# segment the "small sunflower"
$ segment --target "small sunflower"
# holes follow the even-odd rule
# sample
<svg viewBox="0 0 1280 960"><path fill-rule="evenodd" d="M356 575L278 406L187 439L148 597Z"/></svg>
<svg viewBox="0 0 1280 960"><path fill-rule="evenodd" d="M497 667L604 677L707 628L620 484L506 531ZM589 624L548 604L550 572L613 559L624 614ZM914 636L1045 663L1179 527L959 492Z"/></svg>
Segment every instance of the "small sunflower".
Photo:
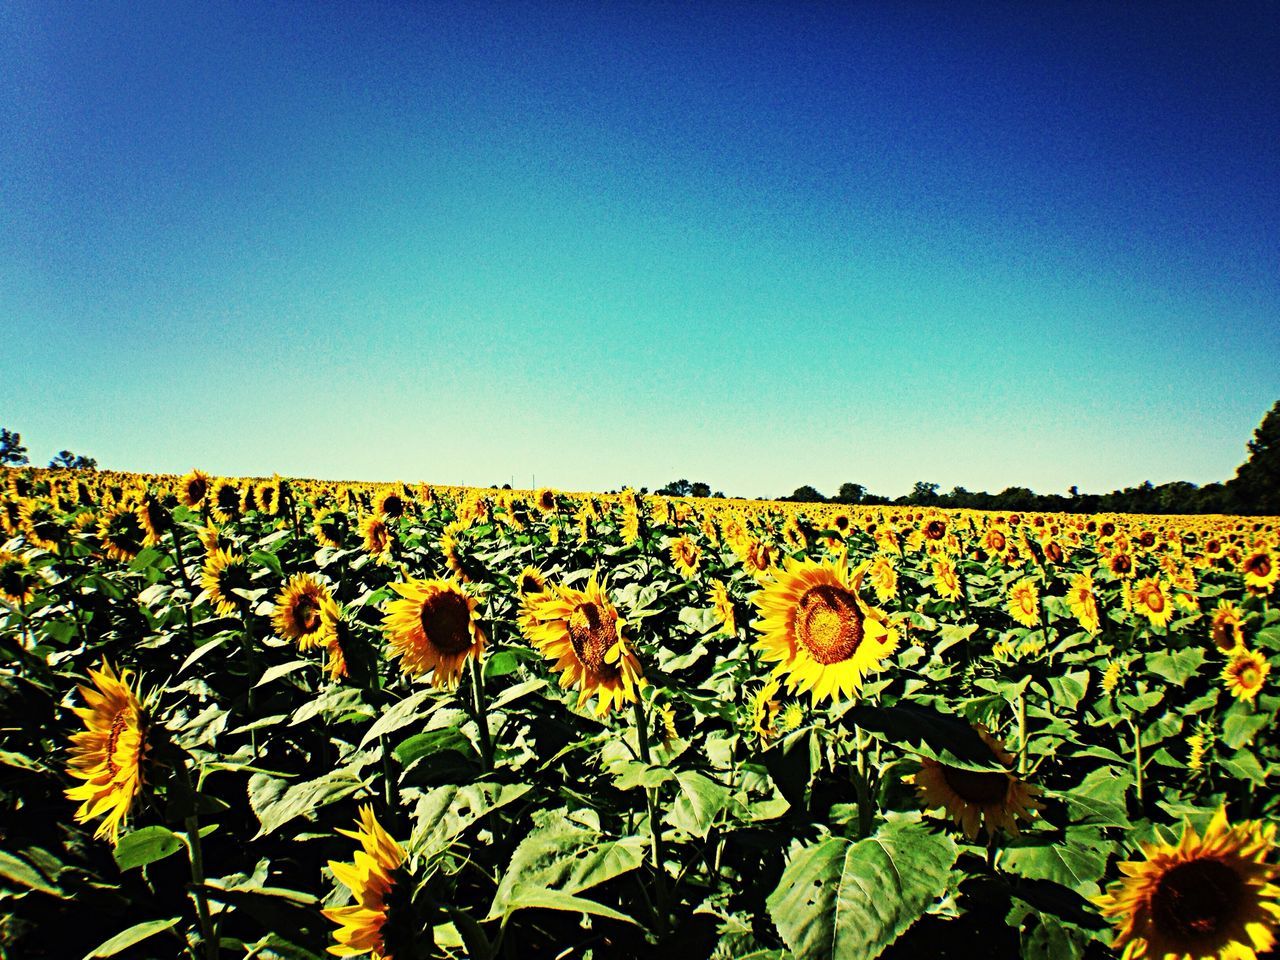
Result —
<svg viewBox="0 0 1280 960"><path fill-rule="evenodd" d="M1124 666L1121 661L1113 660L1108 665L1103 674L1100 685L1103 691L1109 694L1114 691L1120 680L1124 670Z"/></svg>
<svg viewBox="0 0 1280 960"><path fill-rule="evenodd" d="M161 501L155 494L148 492L143 497L136 511L138 519L144 531L144 545L149 546L156 546L161 542L161 538L171 530L173 523L171 514Z"/></svg>
<svg viewBox="0 0 1280 960"><path fill-rule="evenodd" d="M935 592L940 598L952 601L958 600L961 596L962 590L958 574L954 563L949 557L939 556L932 562L932 571L934 583L933 587Z"/></svg>
<svg viewBox="0 0 1280 960"><path fill-rule="evenodd" d="M619 614L597 577L593 575L583 591L555 585L541 592L524 596L519 625L527 638L547 658L555 661L551 669L560 673L560 685L564 690L575 686L579 692L578 704L580 708L593 696L597 697L596 716L603 716L613 708L636 701L644 682L639 662L629 647L625 635L626 621Z"/></svg>
<svg viewBox="0 0 1280 960"><path fill-rule="evenodd" d="M348 518L345 513L326 508L315 515L312 526L312 530L318 542L322 545L335 550L343 549L348 530Z"/></svg>
<svg viewBox="0 0 1280 960"><path fill-rule="evenodd" d="M782 680L774 676L764 684L754 696L752 702L752 728L760 739L767 740L777 736L776 721L781 708L778 696Z"/></svg>
<svg viewBox="0 0 1280 960"><path fill-rule="evenodd" d="M1024 578L1013 585L1010 590L1008 610L1013 619L1024 626L1030 628L1038 627L1040 620L1040 607L1038 590L1033 580L1029 578Z"/></svg>
<svg viewBox="0 0 1280 960"><path fill-rule="evenodd" d="M691 578L697 573L701 558L701 551L697 544L688 536L682 536L671 540L669 547L670 556L675 569L686 578Z"/></svg>
<svg viewBox="0 0 1280 960"><path fill-rule="evenodd" d="M202 503L211 486L209 475L198 469L193 469L181 478L179 482L182 503L189 508L195 508Z"/></svg>
<svg viewBox="0 0 1280 960"><path fill-rule="evenodd" d="M432 671L432 685L451 689L457 686L464 665L470 657L480 658L487 640L476 618L477 600L466 592L458 580L411 580L389 585L401 598L388 603L382 625L390 644L389 655L400 659L400 666L405 673L416 676Z"/></svg>
<svg viewBox="0 0 1280 960"><path fill-rule="evenodd" d="M535 566L527 565L521 571L516 580L517 592L521 597L544 590L546 586L545 576Z"/></svg>
<svg viewBox="0 0 1280 960"><path fill-rule="evenodd" d="M292 576L274 599L275 610L271 618L277 634L281 639L297 641L300 650L305 650L320 643L322 625L321 610L328 593L327 588L311 574L303 573Z"/></svg>
<svg viewBox="0 0 1280 960"><path fill-rule="evenodd" d="M135 509L119 508L103 517L100 522L98 532L104 551L109 558L122 562L127 562L135 558L143 549L146 533Z"/></svg>
<svg viewBox="0 0 1280 960"><path fill-rule="evenodd" d="M0 596L14 604L23 604L31 600L40 581L36 574L22 557L9 551L0 550Z"/></svg>
<svg viewBox="0 0 1280 960"><path fill-rule="evenodd" d="M211 511L215 518L222 522L228 522L237 518L241 512L240 506L241 502L240 491L233 481L226 479L218 479L214 483L210 497L210 503Z"/></svg>
<svg viewBox="0 0 1280 960"><path fill-rule="evenodd" d="M317 642L327 651L327 661L324 668L332 681L336 681L349 675L347 661L351 638L351 629L344 610L331 595L327 593L322 597L320 609L321 623Z"/></svg>
<svg viewBox="0 0 1280 960"><path fill-rule="evenodd" d="M349 888L356 903L348 906L328 908L320 912L339 926L333 935L337 943L327 951L339 957L352 957L370 953L372 960L392 960L384 933L390 911L389 901L398 882L405 859L405 851L380 825L369 805L359 807L359 819L356 831L340 830L336 832L358 841L361 846L350 863L329 861L328 866L337 880Z"/></svg>
<svg viewBox="0 0 1280 960"><path fill-rule="evenodd" d="M58 522L59 512L51 502L40 498L27 498L21 501L19 509L23 534L32 546L51 551L56 551L63 532Z"/></svg>
<svg viewBox="0 0 1280 960"><path fill-rule="evenodd" d="M1265 595L1270 592L1280 577L1280 563L1272 552L1266 549L1254 551L1244 558L1240 565L1246 587L1251 592Z"/></svg>
<svg viewBox="0 0 1280 960"><path fill-rule="evenodd" d="M710 585L711 599L715 615L721 624L721 632L730 637L736 636L737 630L734 604L728 592L728 588L722 581L713 580Z"/></svg>
<svg viewBox="0 0 1280 960"><path fill-rule="evenodd" d="M94 836L107 839L114 845L118 840L120 828L143 785L143 766L148 750L146 708L131 685L129 669L117 672L105 662L101 669L88 671L93 687L80 685L79 690L86 706L72 710L85 722L86 730L72 735L67 774L85 782L66 791L66 798L81 802L74 819L82 823L105 815Z"/></svg>
<svg viewBox="0 0 1280 960"><path fill-rule="evenodd" d="M870 582L880 603L886 603L895 597L898 589L898 575L891 556L880 554L873 559L867 573L867 578Z"/></svg>
<svg viewBox="0 0 1280 960"><path fill-rule="evenodd" d="M1242 649L1233 656L1222 672L1222 678L1229 692L1238 699L1252 701L1261 689L1270 671L1270 663L1259 652Z"/></svg>
<svg viewBox="0 0 1280 960"><path fill-rule="evenodd" d="M1274 932L1280 915L1280 888L1272 883L1280 870L1265 861L1274 849L1275 827L1248 822L1230 826L1223 806L1214 815L1202 839L1188 823L1177 844L1141 842L1146 861L1121 862L1117 867L1124 876L1093 900L1116 927L1112 947L1126 958L1217 960L1253 960L1276 945Z"/></svg>
<svg viewBox="0 0 1280 960"><path fill-rule="evenodd" d="M542 488L535 493L534 504L537 510L544 514L550 514L556 512L557 508L557 499L555 491L549 488Z"/></svg>
<svg viewBox="0 0 1280 960"><path fill-rule="evenodd" d="M1137 583L1132 589L1132 601L1135 612L1147 618L1153 626L1166 627L1171 620L1175 610L1167 586L1162 580L1155 578L1145 578Z"/></svg>
<svg viewBox="0 0 1280 960"><path fill-rule="evenodd" d="M1084 571L1072 577L1066 599L1072 614L1083 629L1090 633L1097 633L1100 626L1100 619L1095 591L1095 585L1091 573Z"/></svg>
<svg viewBox="0 0 1280 960"><path fill-rule="evenodd" d="M395 539L394 533L383 519L374 514L369 514L360 521L359 528L363 543L363 547L366 552L374 557L379 564L387 564L392 562Z"/></svg>
<svg viewBox="0 0 1280 960"><path fill-rule="evenodd" d="M992 756L1005 770L979 771L950 766L929 758L921 758L921 771L907 778L912 783L927 809L942 807L970 840L976 839L981 830L990 837L1000 828L1016 836L1019 832L1018 820L1031 821L1042 806L1035 800L1040 788L1025 783L1012 773L1014 758L981 724L975 724L975 729L991 752Z"/></svg>
<svg viewBox="0 0 1280 960"><path fill-rule="evenodd" d="M233 591L251 589L250 576L244 557L224 549L220 549L208 556L202 570L201 581L215 610L222 616L235 616L247 602Z"/></svg>
<svg viewBox="0 0 1280 960"><path fill-rule="evenodd" d="M393 490L381 494L375 501L375 510L378 516L391 519L398 519L405 514L407 506L405 499L397 492Z"/></svg>
<svg viewBox="0 0 1280 960"><path fill-rule="evenodd" d="M1239 607L1228 600L1221 600L1214 610L1210 627L1210 636L1217 647L1224 652L1230 652L1243 645L1243 614Z"/></svg>
<svg viewBox="0 0 1280 960"><path fill-rule="evenodd" d="M761 615L753 624L762 634L756 646L766 661L777 661L776 673L784 675L789 689L811 693L815 705L823 700L852 697L860 687L865 674L875 668L896 649L899 637L884 613L865 604L859 595L867 563L850 572L844 555L821 562L786 557L783 569L773 569L752 598Z"/></svg>

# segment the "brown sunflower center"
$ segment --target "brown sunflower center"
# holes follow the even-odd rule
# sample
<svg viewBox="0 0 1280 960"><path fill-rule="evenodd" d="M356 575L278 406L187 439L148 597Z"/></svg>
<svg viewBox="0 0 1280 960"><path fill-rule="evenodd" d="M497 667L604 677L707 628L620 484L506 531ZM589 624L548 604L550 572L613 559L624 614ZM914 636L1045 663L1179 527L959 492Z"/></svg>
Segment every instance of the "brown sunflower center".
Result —
<svg viewBox="0 0 1280 960"><path fill-rule="evenodd" d="M1265 555L1256 555L1249 558L1246 564L1246 569L1255 575L1261 577L1267 576L1271 570L1271 565L1269 557Z"/></svg>
<svg viewBox="0 0 1280 960"><path fill-rule="evenodd" d="M1205 857L1179 864L1166 872L1158 881L1151 899L1152 918L1158 929L1167 936L1181 940L1196 940L1212 937L1234 921L1240 907L1245 884L1238 873L1220 860Z"/></svg>
<svg viewBox="0 0 1280 960"><path fill-rule="evenodd" d="M295 624L302 633L308 634L314 632L320 625L320 607L315 597L308 594L298 598L294 605L292 613Z"/></svg>
<svg viewBox="0 0 1280 960"><path fill-rule="evenodd" d="M1112 562L1112 569L1117 572L1128 572L1132 567L1132 561L1128 555L1123 553L1116 555Z"/></svg>
<svg viewBox="0 0 1280 960"><path fill-rule="evenodd" d="M1045 552L1050 561L1054 563L1061 563L1065 557L1062 548L1056 542L1048 545Z"/></svg>
<svg viewBox="0 0 1280 960"><path fill-rule="evenodd" d="M847 661L856 652L864 637L863 615L854 596L850 591L831 584L822 584L811 588L802 596L798 604L795 619L795 637L800 644L819 664L826 665Z"/></svg>
<svg viewBox="0 0 1280 960"><path fill-rule="evenodd" d="M941 539L945 534L946 526L941 520L933 520L928 523L925 528L925 534L928 539L937 540Z"/></svg>
<svg viewBox="0 0 1280 960"><path fill-rule="evenodd" d="M1009 778L1005 773L973 771L943 765L942 769L944 778L953 791L967 803L984 805L1003 803L1007 798Z"/></svg>
<svg viewBox="0 0 1280 960"><path fill-rule="evenodd" d="M430 643L442 654L453 655L463 653L473 645L470 630L470 609L465 597L452 591L440 591L425 599L422 604L420 619L425 634Z"/></svg>
<svg viewBox="0 0 1280 960"><path fill-rule="evenodd" d="M606 663L606 655L617 641L616 613L601 608L593 602L586 602L577 606L570 618L567 627L571 644L580 662L597 674L610 675L617 673L619 668L614 664Z"/></svg>
<svg viewBox="0 0 1280 960"><path fill-rule="evenodd" d="M115 714L112 721L106 745L104 750L107 769L110 777L114 778L119 770L119 768L114 759L116 750L119 740L125 729L127 722L126 711L122 709Z"/></svg>
<svg viewBox="0 0 1280 960"><path fill-rule="evenodd" d="M1006 539L1002 533L996 531L991 534L990 541L991 546L996 550L1003 550L1006 544Z"/></svg>

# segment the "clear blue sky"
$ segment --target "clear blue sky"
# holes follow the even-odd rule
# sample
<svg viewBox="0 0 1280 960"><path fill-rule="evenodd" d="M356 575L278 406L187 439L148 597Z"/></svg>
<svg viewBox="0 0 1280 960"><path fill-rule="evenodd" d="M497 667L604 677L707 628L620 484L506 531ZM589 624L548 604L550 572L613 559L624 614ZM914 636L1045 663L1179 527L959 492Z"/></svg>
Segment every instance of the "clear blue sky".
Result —
<svg viewBox="0 0 1280 960"><path fill-rule="evenodd" d="M35 461L67 446L118 469L497 483L602 489L688 477L738 495L783 494L806 482L830 494L845 479L894 496L921 479L973 489L1106 490L1143 481L1226 479L1280 388L1280 17L1275 4L381 3L63 3L11 0L0 7L0 424L21 431Z"/></svg>

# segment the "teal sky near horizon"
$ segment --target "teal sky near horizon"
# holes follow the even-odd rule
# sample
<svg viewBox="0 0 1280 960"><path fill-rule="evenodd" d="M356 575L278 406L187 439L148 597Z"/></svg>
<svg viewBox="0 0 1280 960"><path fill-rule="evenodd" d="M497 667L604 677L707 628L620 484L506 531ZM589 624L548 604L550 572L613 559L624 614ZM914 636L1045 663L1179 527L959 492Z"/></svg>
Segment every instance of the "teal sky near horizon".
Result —
<svg viewBox="0 0 1280 960"><path fill-rule="evenodd" d="M1280 384L1280 15L1269 4L1117 10L1113 4L537 4L51 4L15 0L0 10L0 331L5 337L0 424L20 431L37 464L67 447L113 469L415 481L600 489L700 479L734 496L781 495L808 483L829 494L847 479L894 497L920 479L975 490L1102 491L1150 481L1228 479Z"/></svg>

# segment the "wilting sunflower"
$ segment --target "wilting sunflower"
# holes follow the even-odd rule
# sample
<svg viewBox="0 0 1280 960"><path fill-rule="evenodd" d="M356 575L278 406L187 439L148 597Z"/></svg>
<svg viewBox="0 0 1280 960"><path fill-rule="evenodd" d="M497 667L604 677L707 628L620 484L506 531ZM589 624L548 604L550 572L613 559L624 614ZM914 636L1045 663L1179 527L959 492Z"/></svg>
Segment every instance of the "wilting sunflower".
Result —
<svg viewBox="0 0 1280 960"><path fill-rule="evenodd" d="M687 535L670 540L669 551L675 569L686 578L691 578L697 573L701 558L701 551L697 544Z"/></svg>
<svg viewBox="0 0 1280 960"><path fill-rule="evenodd" d="M1040 620L1040 611L1039 594L1034 581L1029 578L1024 578L1013 585L1010 590L1008 610L1013 619L1024 626L1030 628L1038 627Z"/></svg>
<svg viewBox="0 0 1280 960"><path fill-rule="evenodd" d="M198 469L194 469L181 478L179 482L182 503L189 508L194 508L200 505L211 487L209 475Z"/></svg>
<svg viewBox="0 0 1280 960"><path fill-rule="evenodd" d="M208 593L210 601L218 613L223 616L234 616L247 602L232 591L237 590L248 590L251 586L249 573L244 557L222 549L208 555L202 570L201 579L202 586Z"/></svg>
<svg viewBox="0 0 1280 960"><path fill-rule="evenodd" d="M13 604L23 604L31 600L39 583L39 578L22 557L9 551L0 550L0 595Z"/></svg>
<svg viewBox="0 0 1280 960"><path fill-rule="evenodd" d="M1153 626L1164 627L1173 619L1174 607L1167 586L1162 580L1155 578L1145 578L1135 585L1132 592L1132 602L1135 611L1148 619Z"/></svg>
<svg viewBox="0 0 1280 960"><path fill-rule="evenodd" d="M940 598L955 601L961 597L962 589L954 562L947 556L939 556L932 562L932 571L934 583L934 591Z"/></svg>
<svg viewBox="0 0 1280 960"><path fill-rule="evenodd" d="M400 666L405 673L416 676L432 671L432 682L435 687L452 688L456 686L468 657L480 657L487 642L476 618L477 600L466 593L458 580L411 580L389 585L401 598L388 603L382 625L390 644L389 656L400 657Z"/></svg>
<svg viewBox="0 0 1280 960"><path fill-rule="evenodd" d="M736 636L737 630L734 604L728 592L727 586L720 580L712 580L710 586L711 598L715 614L722 626L722 633L731 637Z"/></svg>
<svg viewBox="0 0 1280 960"><path fill-rule="evenodd" d="M1239 607L1228 600L1221 600L1214 610L1210 627L1210 636L1217 647L1224 652L1230 652L1243 645L1243 614Z"/></svg>
<svg viewBox="0 0 1280 960"><path fill-rule="evenodd" d="M359 841L362 849L356 851L352 863L329 861L328 866L337 880L349 888L356 903L348 906L322 909L322 915L339 925L334 934L336 945L329 947L328 952L342 958L371 954L372 960L392 960L384 930L391 911L389 901L397 885L405 858L405 851L379 824L370 806L359 807L358 829L354 831L338 830L340 834Z"/></svg>
<svg viewBox="0 0 1280 960"><path fill-rule="evenodd" d="M547 658L555 661L551 669L560 673L560 685L564 690L575 686L579 692L578 705L580 709L593 695L598 697L595 714L602 717L613 708L634 702L645 682L640 667L625 638L626 623L608 597L604 587L594 574L583 591L557 585L524 597L519 624L525 636Z"/></svg>
<svg viewBox="0 0 1280 960"><path fill-rule="evenodd" d="M1251 592L1266 595L1280 578L1280 564L1270 550L1263 549L1254 551L1245 557L1240 566L1247 589Z"/></svg>
<svg viewBox="0 0 1280 960"><path fill-rule="evenodd" d="M392 562L395 539L394 533L384 520L373 514L369 514L360 521L359 528L363 543L363 547L366 552L372 555L379 564L386 564Z"/></svg>
<svg viewBox="0 0 1280 960"><path fill-rule="evenodd" d="M297 641L300 650L304 650L319 644L322 624L321 611L324 601L328 596L328 589L311 574L303 573L292 576L274 599L275 609L272 619L277 635L283 639Z"/></svg>
<svg viewBox="0 0 1280 960"><path fill-rule="evenodd" d="M516 580L517 592L522 597L529 594L539 592L545 589L546 583L544 575L535 567L529 565L522 569Z"/></svg>
<svg viewBox="0 0 1280 960"><path fill-rule="evenodd" d="M1092 575L1087 570L1073 576L1066 597L1069 608L1082 628L1091 633L1099 632L1100 620Z"/></svg>
<svg viewBox="0 0 1280 960"><path fill-rule="evenodd" d="M88 671L93 686L79 686L80 693L87 706L72 711L85 722L87 730L72 735L67 774L85 782L66 791L67 799L82 802L75 814L75 821L84 822L106 815L94 834L98 838L108 838L113 845L117 842L122 821L128 813L144 782L142 769L148 750L146 708L130 685L130 670L123 670L118 674L105 662L100 670Z"/></svg>
<svg viewBox="0 0 1280 960"><path fill-rule="evenodd" d="M851 573L844 555L820 562L786 557L783 569L773 569L752 599L762 615L753 624L762 634L756 646L766 661L778 661L777 671L792 690L811 693L814 702L854 696L865 674L877 666L897 648L898 634L884 613L865 604L858 595L868 566L865 562Z"/></svg>
<svg viewBox="0 0 1280 960"><path fill-rule="evenodd" d="M122 562L127 562L135 558L143 548L146 532L135 509L120 508L103 517L99 525L99 534L104 551L109 558Z"/></svg>
<svg viewBox="0 0 1280 960"><path fill-rule="evenodd" d="M1238 699L1252 701L1261 689L1270 671L1270 665L1267 659L1257 652L1243 649L1235 654L1223 670L1222 677L1229 692Z"/></svg>
<svg viewBox="0 0 1280 960"><path fill-rule="evenodd" d="M1202 839L1189 823L1176 844L1141 842L1146 861L1121 862L1118 867L1124 877L1092 900L1116 926L1112 947L1126 958L1217 960L1256 960L1257 954L1269 951L1275 944L1274 930L1280 917L1280 888L1272 883L1279 870L1265 861L1274 849L1275 828L1252 822L1230 825L1223 806L1214 815Z"/></svg>
<svg viewBox="0 0 1280 960"><path fill-rule="evenodd" d="M979 723L973 727L990 750L993 758L1006 770L979 771L950 766L929 758L921 758L921 770L906 779L913 783L926 809L943 808L970 840L976 839L981 830L991 836L1000 828L1016 836L1019 832L1018 820L1030 821L1042 806L1035 800L1040 788L1025 783L1012 773L1015 758Z"/></svg>

